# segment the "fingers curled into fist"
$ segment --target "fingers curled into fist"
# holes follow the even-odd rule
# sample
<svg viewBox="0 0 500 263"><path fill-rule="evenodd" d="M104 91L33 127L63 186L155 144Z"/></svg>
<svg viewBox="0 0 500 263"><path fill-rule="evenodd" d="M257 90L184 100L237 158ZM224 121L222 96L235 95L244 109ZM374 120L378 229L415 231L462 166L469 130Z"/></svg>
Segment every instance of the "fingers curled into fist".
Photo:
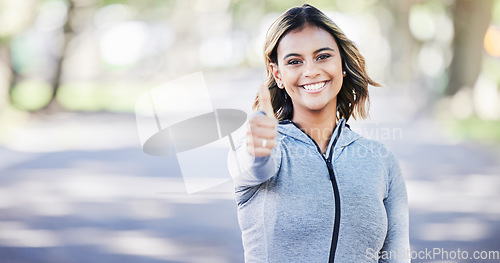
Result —
<svg viewBox="0 0 500 263"><path fill-rule="evenodd" d="M247 133L247 149L250 154L256 157L261 157L270 155L273 149L276 145L276 138L278 121L274 116L273 108L272 107L270 93L268 89L265 85L261 85L259 92L259 110L263 112L264 114L255 115L250 118Z"/></svg>

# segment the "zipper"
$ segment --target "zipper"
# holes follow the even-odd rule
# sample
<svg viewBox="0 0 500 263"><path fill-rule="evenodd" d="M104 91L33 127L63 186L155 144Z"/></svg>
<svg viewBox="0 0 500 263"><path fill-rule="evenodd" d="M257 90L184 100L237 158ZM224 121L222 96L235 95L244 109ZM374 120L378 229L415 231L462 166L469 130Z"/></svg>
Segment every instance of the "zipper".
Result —
<svg viewBox="0 0 500 263"><path fill-rule="evenodd" d="M341 133L342 126L338 126L339 129L335 138L330 148L329 154L328 158L324 156L318 144L314 140L314 139L301 129L295 123L290 120L285 120L280 122L280 124L284 124L291 123L308 136L315 145L318 151L325 162L328 169L329 174L332 185L334 195L335 209L335 213L334 226L332 236L332 240L329 257L329 263L333 263L337 246L340 224L340 212L341 214L340 205L340 196L338 186L336 180L332 162L334 148L336 144Z"/></svg>

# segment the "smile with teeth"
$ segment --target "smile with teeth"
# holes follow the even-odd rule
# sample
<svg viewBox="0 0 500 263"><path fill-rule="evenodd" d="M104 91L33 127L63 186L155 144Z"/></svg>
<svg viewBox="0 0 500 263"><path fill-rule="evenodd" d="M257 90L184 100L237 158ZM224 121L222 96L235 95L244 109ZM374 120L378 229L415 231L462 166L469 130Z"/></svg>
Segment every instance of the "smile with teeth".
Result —
<svg viewBox="0 0 500 263"><path fill-rule="evenodd" d="M300 87L304 88L306 91L310 92L314 92L322 90L326 85L326 81L322 81L324 82L320 82L312 84L304 85Z"/></svg>

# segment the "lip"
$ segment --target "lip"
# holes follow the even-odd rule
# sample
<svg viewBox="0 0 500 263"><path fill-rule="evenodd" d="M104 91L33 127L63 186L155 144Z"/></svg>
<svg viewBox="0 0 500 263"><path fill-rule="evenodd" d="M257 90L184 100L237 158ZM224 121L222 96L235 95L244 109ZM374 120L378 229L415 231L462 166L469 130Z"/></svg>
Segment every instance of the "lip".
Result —
<svg viewBox="0 0 500 263"><path fill-rule="evenodd" d="M325 89L329 81L329 80L327 81L322 81L311 83L309 83L299 86L301 89L307 93L313 94L314 93L318 93ZM315 90L308 90L303 87L306 85L310 85L320 83L324 82L322 83L324 83L323 87L319 89Z"/></svg>

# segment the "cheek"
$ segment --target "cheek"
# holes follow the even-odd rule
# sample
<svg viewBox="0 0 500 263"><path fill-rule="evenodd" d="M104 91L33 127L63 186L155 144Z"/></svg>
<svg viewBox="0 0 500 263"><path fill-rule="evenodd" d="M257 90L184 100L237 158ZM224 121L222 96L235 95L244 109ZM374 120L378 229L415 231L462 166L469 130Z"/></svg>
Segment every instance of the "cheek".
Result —
<svg viewBox="0 0 500 263"><path fill-rule="evenodd" d="M331 63L330 62L327 66L327 71L331 74L337 75L338 74L342 74L342 68L341 63L336 61L337 62Z"/></svg>
<svg viewBox="0 0 500 263"><path fill-rule="evenodd" d="M300 75L299 71L296 69L286 69L287 70L283 70L281 73L283 81L287 83L292 83L297 81L297 80Z"/></svg>

